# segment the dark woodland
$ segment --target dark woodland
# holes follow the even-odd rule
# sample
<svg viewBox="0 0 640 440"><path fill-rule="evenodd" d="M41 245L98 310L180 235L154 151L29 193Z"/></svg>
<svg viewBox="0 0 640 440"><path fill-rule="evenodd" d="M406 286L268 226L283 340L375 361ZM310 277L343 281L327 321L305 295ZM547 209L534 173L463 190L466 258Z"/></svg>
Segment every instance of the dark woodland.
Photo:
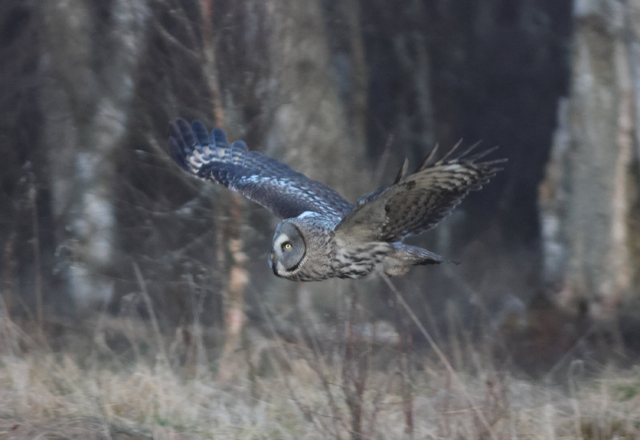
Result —
<svg viewBox="0 0 640 440"><path fill-rule="evenodd" d="M157 349L174 369L192 365L214 373L216 382L248 381L255 398L259 382L274 372L280 356L253 355L265 347L306 347L312 360L324 352L327 365L341 365L349 429L328 426L294 396L305 418L331 433L326 438L393 438L366 433L365 377L361 371L401 371L402 435L422 438L409 386L415 391L421 373L410 366L441 351L454 370L480 374L464 344L478 348L498 379L504 370L532 381L561 381L578 369L597 376L605 364L625 368L637 363L640 347L640 4L635 0L341 0L5 0L0 3L0 197L0 354L90 350L99 333L100 346L126 364ZM219 185L194 179L175 165L169 156L168 123L177 118L198 119L257 150L333 188L350 201L391 183L406 157L414 169L437 143L445 151L462 139L463 145L499 146L491 158L508 158L503 168L481 191L472 192L436 229L406 241L462 263L415 267L390 285L381 279L300 283L273 277L267 259L277 218L264 209ZM501 438L498 421L478 414L476 438ZM137 343L118 322L152 330L151 342ZM15 340L15 328L33 336L33 345ZM444 428L438 438L471 438ZM364 343L377 355L363 362ZM317 373L325 389L331 381ZM205 365L194 353L207 353Z"/></svg>

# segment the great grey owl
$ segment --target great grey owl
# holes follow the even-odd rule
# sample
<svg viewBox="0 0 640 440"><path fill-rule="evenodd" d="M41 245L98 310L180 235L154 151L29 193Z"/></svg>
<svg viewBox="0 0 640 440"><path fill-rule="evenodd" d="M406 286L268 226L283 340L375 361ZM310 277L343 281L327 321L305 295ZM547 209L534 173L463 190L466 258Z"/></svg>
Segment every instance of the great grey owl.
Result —
<svg viewBox="0 0 640 440"><path fill-rule="evenodd" d="M407 161L392 184L360 198L354 206L333 190L256 151L249 151L244 141L236 141L229 145L223 131L216 128L209 134L202 122L179 119L170 124L170 153L175 162L182 168L200 178L217 182L261 205L283 219L276 228L269 260L273 273L277 276L297 281L317 281L336 277L358 279L381 271L390 276L404 275L412 265L438 264L448 260L425 249L401 243L403 237L432 229L453 209L470 190L477 190L501 169L497 167L503 160L475 162L494 149L471 155L470 150L454 157L455 147L440 160L434 160L435 147L415 173L406 176Z"/></svg>

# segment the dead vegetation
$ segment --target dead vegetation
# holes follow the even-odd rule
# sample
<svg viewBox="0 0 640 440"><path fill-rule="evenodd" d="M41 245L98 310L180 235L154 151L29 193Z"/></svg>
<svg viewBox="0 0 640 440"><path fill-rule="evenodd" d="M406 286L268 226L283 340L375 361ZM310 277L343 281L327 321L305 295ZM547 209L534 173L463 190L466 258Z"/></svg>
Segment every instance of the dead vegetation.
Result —
<svg viewBox="0 0 640 440"><path fill-rule="evenodd" d="M412 347L411 337L401 337L396 344L380 343L375 337L375 325L367 340L359 335L357 298L353 298L343 329L330 345L310 324L295 341L281 339L275 332L267 337L250 330L244 339L249 341L242 356L235 356L237 373L233 380L222 381L216 373L220 363L204 329L183 328L172 338L160 334L152 325L139 319L102 316L85 330L69 330L51 348L37 338L36 326L19 325L4 317L0 324L0 439L152 439L326 439L516 439L531 438L640 439L640 369L623 370L602 366L598 374L587 374L583 362L575 361L552 383L533 382L497 367L486 356L486 348L475 348L466 341L449 341L477 360L474 369L443 367L443 360L430 352Z"/></svg>

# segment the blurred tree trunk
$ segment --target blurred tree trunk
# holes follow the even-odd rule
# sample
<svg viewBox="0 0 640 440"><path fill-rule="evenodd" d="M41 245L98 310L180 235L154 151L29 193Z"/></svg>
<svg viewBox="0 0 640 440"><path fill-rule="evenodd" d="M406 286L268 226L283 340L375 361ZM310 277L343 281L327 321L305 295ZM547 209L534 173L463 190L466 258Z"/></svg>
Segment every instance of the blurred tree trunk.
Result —
<svg viewBox="0 0 640 440"><path fill-rule="evenodd" d="M393 5L383 0L361 1L362 21L370 80L368 139L368 152L374 160L383 157L384 175L389 180L406 156L415 164L439 141L441 154L463 137L465 145L482 140L480 148L498 145L500 149L490 157L507 157L509 161L504 168L482 191L472 193L435 230L408 240L464 263L457 267L448 265L414 270L394 281L403 288L414 309L423 311L425 320L429 317L423 305L426 298L434 310L444 309L448 301L454 299L464 317L471 317L479 303L491 303L491 309L503 308L509 300L528 301L540 287L539 227L537 217L537 187L542 177L555 124L555 113L559 96L565 95L568 81L567 47L570 31L571 0L446 0L406 1Z"/></svg>
<svg viewBox="0 0 640 440"><path fill-rule="evenodd" d="M224 303L224 322L225 340L219 363L217 379L224 381L236 379L239 373L238 366L244 364L238 361L238 353L242 347L244 333L247 320L245 313L245 291L249 278L249 274L245 267L247 256L243 251L244 247L244 237L242 236L243 214L244 201L239 194L231 194L225 211L228 215L226 221L219 221L218 226L221 232L220 239L217 244L219 248L219 254L223 259L220 265L229 273L224 278L226 282L223 287ZM223 213L217 213L218 217Z"/></svg>
<svg viewBox="0 0 640 440"><path fill-rule="evenodd" d="M279 84L278 103L275 109L273 125L267 135L266 152L280 158L298 171L335 189L353 201L364 192L366 176L358 172L364 158L364 140L361 134L363 127L355 126L355 136L347 125L347 111L340 101L336 83L332 80L331 59L320 0L307 1L286 0L273 2L270 6L272 31L269 50L273 73ZM361 93L362 83L355 86L355 93ZM356 66L355 71L361 71L364 67ZM363 123L362 117L358 115L357 120Z"/></svg>
<svg viewBox="0 0 640 440"><path fill-rule="evenodd" d="M269 52L274 77L279 85L273 123L266 136L265 152L270 156L278 158L296 170L335 189L352 202L365 193L376 189L376 184L371 181L370 168L365 165L365 128L366 100L361 97L367 87L360 38L361 33L358 20L351 17L358 13L355 1L345 1L341 6L348 14L341 16L347 30L343 36L333 35L334 40L342 42L342 50L332 52L326 25L326 11L321 0L278 0L270 2L271 20L271 32ZM336 316L342 307L348 282L333 281L323 283L306 283L279 287L289 292L289 307L294 306L297 324L307 326L309 322L326 323L324 316Z"/></svg>
<svg viewBox="0 0 640 440"><path fill-rule="evenodd" d="M638 41L638 34L640 1L634 0L624 3L612 0L582 0L576 2L574 13L574 32L572 56L572 83L570 97L560 107L558 128L546 177L540 189L540 203L545 256L545 271L548 281L555 283L560 291L559 303L573 311L587 313L594 318L609 318L614 316L620 303L633 291L638 292L638 273L640 269L640 256L638 252L639 222L638 199L639 181L637 155L636 103L638 98L637 73L640 68L638 57L630 43Z"/></svg>
<svg viewBox="0 0 640 440"><path fill-rule="evenodd" d="M70 306L69 298L55 276L55 244L51 216L51 196L48 158L42 147L43 140L42 131L44 120L39 103L41 90L40 59L43 36L41 16L36 1L10 0L0 4L0 58L6 61L0 64L0 155L0 298L4 298L9 311L42 319L43 305L50 306L60 312ZM47 298L42 297L46 289Z"/></svg>
<svg viewBox="0 0 640 440"><path fill-rule="evenodd" d="M141 47L134 75L136 82L125 139L122 143L115 165L119 178L114 184L114 199L118 233L116 267L116 297L109 309L118 312L121 296L140 290L131 269L133 260L139 265L162 326L183 324L185 333L196 320L204 326L221 325L223 320L221 293L227 281L226 268L216 267L218 218L226 216L225 201L218 197L227 192L225 188L195 179L177 167L168 156L167 124L176 118L199 119L209 126L215 125L214 113L218 104L215 94L217 75L204 40L203 19L199 2L191 0L166 0L148 3L149 7L146 30L139 40Z"/></svg>
<svg viewBox="0 0 640 440"><path fill-rule="evenodd" d="M352 197L361 196L362 179L355 179L356 166L364 157L364 125L366 81L364 63L356 10L350 10L346 54L342 62L351 73L340 76L332 72L332 60L321 2L316 0L302 2L286 1L261 2L257 1L233 2L219 0L214 2L214 29L218 43L216 62L220 77L222 101L225 112L226 124L232 137L243 137L250 146L263 149L266 154L279 158L297 170L325 183ZM355 8L356 3L350 0L344 8ZM338 77L349 85L338 84ZM343 102L340 97L350 94Z"/></svg>
<svg viewBox="0 0 640 440"><path fill-rule="evenodd" d="M224 123L231 139L243 138L251 149L257 149L334 188L353 200L365 191L374 189L368 178L367 167L362 165L365 155L365 138L367 82L362 40L356 1L338 2L304 1L243 1L213 0L212 12L216 70L219 76L221 102L224 109ZM255 301L264 302L273 310L287 314L299 299L299 289L308 294L302 301L306 309L313 306L307 299L311 296L330 302L326 286L306 284L302 290L296 284L273 277L266 262L274 227L278 220L271 214L253 204L248 204L249 227L242 234L247 253L256 256L246 263L251 277L247 308L256 310ZM326 26L333 25L335 19L342 19L339 32L329 33Z"/></svg>
<svg viewBox="0 0 640 440"><path fill-rule="evenodd" d="M116 224L114 207L117 155L128 126L140 50L144 47L144 29L148 13L146 3L117 0L105 2L72 0L67 2L51 1L42 3L41 13L44 18L43 39L45 43L43 68L46 79L43 92L42 107L47 116L44 131L47 149L50 155L53 201L57 240L60 246L70 251L70 260L64 270L73 296L84 306L110 300L113 288L112 282L107 276L114 261L115 252Z"/></svg>

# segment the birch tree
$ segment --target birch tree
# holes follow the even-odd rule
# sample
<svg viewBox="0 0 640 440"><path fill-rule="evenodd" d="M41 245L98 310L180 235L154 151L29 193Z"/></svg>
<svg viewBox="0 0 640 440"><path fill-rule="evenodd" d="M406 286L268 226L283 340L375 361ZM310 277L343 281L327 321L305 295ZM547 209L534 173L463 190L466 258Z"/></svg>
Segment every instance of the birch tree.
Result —
<svg viewBox="0 0 640 440"><path fill-rule="evenodd" d="M46 79L42 94L42 108L46 115L44 133L46 141L45 147L50 154L54 222L59 246L68 250L69 260L64 270L72 293L79 303L86 306L109 301L113 293L113 283L106 275L113 262L116 227L113 194L116 178L116 159L129 123L138 62L141 50L145 47L143 38L148 11L147 3L140 1L117 0L110 2L90 2L70 0L43 2L40 11L44 19L43 40L43 74Z"/></svg>
<svg viewBox="0 0 640 440"><path fill-rule="evenodd" d="M559 289L558 303L570 310L601 319L610 319L616 315L619 305L638 293L638 274L640 269L638 192L639 187L638 170L638 74L640 66L638 56L639 3L635 1L623 2L615 0L577 0L574 6L574 33L572 47L572 82L570 96L559 108L559 121L546 178L540 189L541 218L544 243L545 277Z"/></svg>

